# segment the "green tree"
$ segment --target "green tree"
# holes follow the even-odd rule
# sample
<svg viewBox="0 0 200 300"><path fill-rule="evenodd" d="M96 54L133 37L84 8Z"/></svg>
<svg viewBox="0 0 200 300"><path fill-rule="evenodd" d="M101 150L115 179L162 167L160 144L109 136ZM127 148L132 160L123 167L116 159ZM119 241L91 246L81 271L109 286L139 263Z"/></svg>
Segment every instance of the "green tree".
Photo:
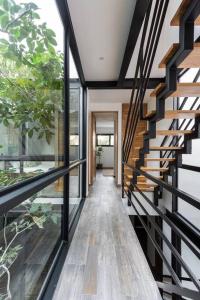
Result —
<svg viewBox="0 0 200 300"><path fill-rule="evenodd" d="M38 7L33 3L23 3L18 6L14 0L0 0L0 32L2 37L0 41L0 122L7 126L12 124L17 128L22 128L22 125L29 124L25 128L23 125L23 134L27 134L31 138L35 132L39 139L45 137L49 144L54 133L54 117L55 111L62 111L63 71L63 54L56 49L56 36L53 30L49 28L46 23L41 23L40 17L38 13Z"/></svg>

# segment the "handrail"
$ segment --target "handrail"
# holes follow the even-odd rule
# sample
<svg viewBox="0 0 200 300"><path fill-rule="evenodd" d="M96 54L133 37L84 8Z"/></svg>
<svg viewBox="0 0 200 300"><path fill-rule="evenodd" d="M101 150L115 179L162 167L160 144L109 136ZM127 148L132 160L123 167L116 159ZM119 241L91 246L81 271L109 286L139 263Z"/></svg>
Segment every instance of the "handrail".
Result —
<svg viewBox="0 0 200 300"><path fill-rule="evenodd" d="M129 199L139 218L139 219L148 235L155 248L165 264L176 284L176 285L167 284L163 290L168 290L173 289L173 292L179 295L191 297L193 299L199 299L200 293L200 283L198 279L194 274L188 265L187 265L178 252L165 235L161 230L157 224L151 219L149 214L140 201L129 187L127 186L130 192L147 217L148 221L167 245L181 265L189 276L194 285L197 287L198 291L196 291L183 287L181 282L179 278L169 263L163 252L161 248L152 235L150 231L143 220L138 210L130 197ZM188 240L184 235L173 223L167 216L162 213L160 209L159 209L155 205L134 183L134 186L144 198L147 202L159 215L178 235L186 244L193 252L199 259L199 252ZM161 284L157 286L161 289Z"/></svg>
<svg viewBox="0 0 200 300"><path fill-rule="evenodd" d="M181 190L176 188L169 184L153 176L142 170L141 170L129 165L130 164L123 163L127 166L131 169L132 169L135 174L142 175L149 179L160 186L160 187L164 188L170 192L178 197L179 197L186 202L192 205L198 209L200 210L200 200L197 198L193 196L193 197L185 192Z"/></svg>
<svg viewBox="0 0 200 300"><path fill-rule="evenodd" d="M23 161L53 161L57 160L58 161L63 161L64 159L64 155L0 155L0 161L18 161L16 162Z"/></svg>
<svg viewBox="0 0 200 300"><path fill-rule="evenodd" d="M188 297L194 300L199 300L200 295L199 294L198 292L190 289L189 288L179 287L172 284L162 283L164 282L158 282L157 280L156 284L157 282L158 287L164 291L165 292L169 292L170 294L174 293L174 294L186 297Z"/></svg>
<svg viewBox="0 0 200 300"><path fill-rule="evenodd" d="M50 184L54 182L61 177L65 176L67 174L73 169L86 162L86 159L82 159L77 161L73 163L68 167L61 167L57 169L47 173L42 174L33 178L29 179L14 185L1 191L0 192L1 199L0 202L0 209L2 215L12 208L15 207L21 203L35 193L39 192L41 190L46 187Z"/></svg>
<svg viewBox="0 0 200 300"><path fill-rule="evenodd" d="M138 86L134 85L131 95L130 103L129 108L124 137L123 146L123 160L127 162L128 161L135 133L138 121L140 116L143 118L143 102L149 78L154 60L159 40L165 17L169 2L169 0L162 1L156 0L153 12L153 16L151 20L149 34L144 52L144 47L146 39L148 26L149 26L149 19L151 11L152 5L152 1L149 1L149 6L145 18L140 46L137 63L135 74L135 81L139 82ZM139 71L141 76L138 78Z"/></svg>

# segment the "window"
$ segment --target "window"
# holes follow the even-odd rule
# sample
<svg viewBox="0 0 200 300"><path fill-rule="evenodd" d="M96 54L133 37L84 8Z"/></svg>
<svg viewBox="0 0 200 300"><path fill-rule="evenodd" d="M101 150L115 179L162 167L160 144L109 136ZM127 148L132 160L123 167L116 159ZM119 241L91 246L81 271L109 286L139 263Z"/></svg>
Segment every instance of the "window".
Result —
<svg viewBox="0 0 200 300"><path fill-rule="evenodd" d="M26 200L16 207L12 208L4 215L0 215L0 229L2 233L0 240L0 266L1 270L0 291L0 299L7 299L36 299L37 294L45 280L48 271L55 256L55 252L58 247L59 242L61 238L61 220L63 201L63 178L60 179Z"/></svg>
<svg viewBox="0 0 200 300"><path fill-rule="evenodd" d="M79 144L79 136L77 135L70 135L70 146L78 146Z"/></svg>
<svg viewBox="0 0 200 300"><path fill-rule="evenodd" d="M0 24L0 60L1 64L0 77L0 130L1 134L0 149L0 189L4 187L12 184L48 171L59 166L63 165L63 90L64 89L63 78L64 57L63 52L63 42L64 32L62 23L54 0L42 1L38 0L30 1L10 0L0 1L0 9L1 13Z"/></svg>
<svg viewBox="0 0 200 300"><path fill-rule="evenodd" d="M85 106L85 96L86 92L81 85L70 49L64 49L64 45L69 48L68 42L64 43L64 35L67 41L71 38L70 29L65 18L61 21L57 8L62 6L59 1L51 0L46 1L36 0L0 0L0 138L0 195L2 200L0 204L0 270L0 299L37 299L41 289L45 291L54 268L54 264L63 244L71 239L70 229L76 216L82 200L86 193L82 185L86 177L86 145L82 145L82 131L87 128L82 116ZM77 161L75 165L68 170L69 161ZM69 202L69 210L63 205L64 199ZM63 78L68 76L68 64L70 69L70 78ZM70 80L70 89L64 80ZM64 27L68 29L64 34ZM69 121L69 126L64 126Z"/></svg>
<svg viewBox="0 0 200 300"><path fill-rule="evenodd" d="M114 146L114 135L112 134L97 134L97 138L96 145L99 146L110 147Z"/></svg>

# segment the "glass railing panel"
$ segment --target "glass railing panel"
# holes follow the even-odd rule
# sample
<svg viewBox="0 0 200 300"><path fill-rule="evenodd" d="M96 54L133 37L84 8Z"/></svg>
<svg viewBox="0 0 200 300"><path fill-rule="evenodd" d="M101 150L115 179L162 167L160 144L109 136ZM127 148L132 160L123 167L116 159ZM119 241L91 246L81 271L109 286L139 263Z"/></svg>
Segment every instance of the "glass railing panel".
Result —
<svg viewBox="0 0 200 300"><path fill-rule="evenodd" d="M63 202L63 177L44 189L10 210L4 215L0 216L0 299L36 299L54 259L59 246L61 242L61 218Z"/></svg>

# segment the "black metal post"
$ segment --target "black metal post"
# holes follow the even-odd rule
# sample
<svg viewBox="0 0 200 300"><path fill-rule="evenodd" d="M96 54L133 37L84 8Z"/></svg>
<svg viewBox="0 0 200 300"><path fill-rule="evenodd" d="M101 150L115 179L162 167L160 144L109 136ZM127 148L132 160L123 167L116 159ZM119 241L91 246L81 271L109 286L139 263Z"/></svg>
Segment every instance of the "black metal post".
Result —
<svg viewBox="0 0 200 300"><path fill-rule="evenodd" d="M83 89L83 96L82 115L83 115L82 122L82 141L83 139L82 148L82 157L83 159L87 158L87 90L84 86ZM82 168L82 199L84 199L86 198L87 190L87 160L83 163Z"/></svg>
<svg viewBox="0 0 200 300"><path fill-rule="evenodd" d="M69 102L70 100L69 85L69 43L70 35L68 30L66 30L65 33L65 44L64 65L64 83L65 87L64 94L64 165L65 167L69 167L69 116ZM64 176L64 198L62 216L62 239L65 241L69 240L68 239L69 217L69 173Z"/></svg>

